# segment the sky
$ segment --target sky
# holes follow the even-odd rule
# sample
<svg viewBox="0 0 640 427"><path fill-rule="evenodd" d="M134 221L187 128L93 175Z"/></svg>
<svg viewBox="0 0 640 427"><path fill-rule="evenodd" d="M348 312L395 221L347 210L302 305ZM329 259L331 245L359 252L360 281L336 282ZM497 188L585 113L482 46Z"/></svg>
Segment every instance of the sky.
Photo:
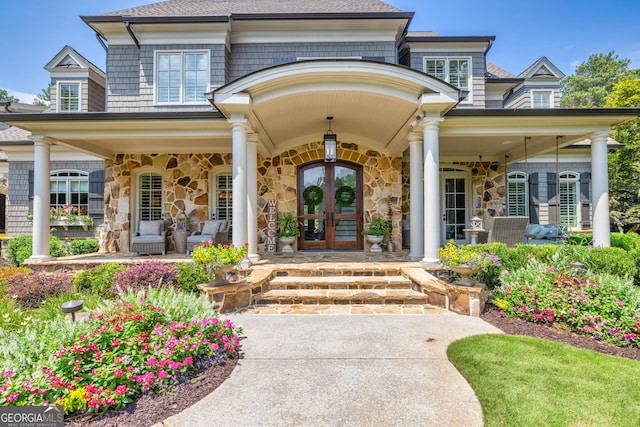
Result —
<svg viewBox="0 0 640 427"><path fill-rule="evenodd" d="M572 74L576 66L587 60L591 54L615 51L619 57L631 59L630 68L640 68L640 0L493 0L489 1L461 0L450 3L446 0L385 0L390 4L403 10L416 12L409 30L418 31L433 31L443 36L497 36L488 56L488 60L516 76L543 55L567 75ZM79 16L90 16L155 2L147 0L0 0L0 14L3 18L2 33L0 37L0 88L28 104L49 84L49 75L43 67L67 44L72 47L104 71L106 55L92 29L81 20Z"/></svg>

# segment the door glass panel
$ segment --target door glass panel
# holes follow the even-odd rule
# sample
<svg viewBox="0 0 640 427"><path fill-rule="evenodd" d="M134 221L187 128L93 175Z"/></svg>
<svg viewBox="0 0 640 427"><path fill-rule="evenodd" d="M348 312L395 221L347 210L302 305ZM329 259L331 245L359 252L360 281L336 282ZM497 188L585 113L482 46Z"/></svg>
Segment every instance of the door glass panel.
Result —
<svg viewBox="0 0 640 427"><path fill-rule="evenodd" d="M301 189L303 198L303 212L305 216L303 221L304 241L314 241L325 240L325 206L326 202L325 185L325 166L320 166L314 168L306 169L303 174L303 188Z"/></svg>
<svg viewBox="0 0 640 427"><path fill-rule="evenodd" d="M465 234L463 230L466 228L466 187L465 178L445 178L444 185L445 192L444 196L445 210L444 220L445 242L453 239L460 242L465 240Z"/></svg>
<svg viewBox="0 0 640 427"><path fill-rule="evenodd" d="M356 196L355 192L356 184L356 175L355 170L339 166L334 168L334 183L335 193L334 195L336 214L356 213Z"/></svg>
<svg viewBox="0 0 640 427"><path fill-rule="evenodd" d="M335 241L355 241L357 234L357 224L355 219L337 219L335 227Z"/></svg>

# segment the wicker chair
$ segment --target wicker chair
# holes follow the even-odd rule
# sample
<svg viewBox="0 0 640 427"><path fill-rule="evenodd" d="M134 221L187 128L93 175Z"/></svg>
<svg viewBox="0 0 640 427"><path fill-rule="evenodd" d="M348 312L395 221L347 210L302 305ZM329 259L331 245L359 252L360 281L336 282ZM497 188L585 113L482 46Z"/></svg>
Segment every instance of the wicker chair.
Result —
<svg viewBox="0 0 640 427"><path fill-rule="evenodd" d="M500 242L505 243L508 247L512 247L516 244L525 243L525 231L529 222L529 217L517 216L509 216L505 217L493 217L493 223L488 233L487 240L488 243Z"/></svg>
<svg viewBox="0 0 640 427"><path fill-rule="evenodd" d="M199 245L204 241L213 240L216 244L220 243L225 244L229 243L229 237L230 221L226 220L206 220L202 225L202 230L193 232L191 235L187 237L187 253L191 253L197 245Z"/></svg>
<svg viewBox="0 0 640 427"><path fill-rule="evenodd" d="M152 253L166 255L166 233L164 220L140 220L138 226L137 234L131 238L131 248L132 256L141 253Z"/></svg>

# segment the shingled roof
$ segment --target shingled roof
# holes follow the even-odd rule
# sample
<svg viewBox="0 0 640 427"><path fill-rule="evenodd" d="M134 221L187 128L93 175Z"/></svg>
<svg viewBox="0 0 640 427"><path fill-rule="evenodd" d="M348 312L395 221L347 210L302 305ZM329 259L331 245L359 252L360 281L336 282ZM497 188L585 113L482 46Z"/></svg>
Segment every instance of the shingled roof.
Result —
<svg viewBox="0 0 640 427"><path fill-rule="evenodd" d="M170 0L162 2L155 3L108 13L99 16L161 17L200 16L227 16L233 14L290 14L321 13L343 13L402 12L402 10L378 0Z"/></svg>

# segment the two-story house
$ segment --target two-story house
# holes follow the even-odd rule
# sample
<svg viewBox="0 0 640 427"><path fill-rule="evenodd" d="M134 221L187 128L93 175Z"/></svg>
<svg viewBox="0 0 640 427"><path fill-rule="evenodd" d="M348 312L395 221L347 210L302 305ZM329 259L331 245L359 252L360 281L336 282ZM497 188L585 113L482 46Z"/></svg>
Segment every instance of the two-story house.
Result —
<svg viewBox="0 0 640 427"><path fill-rule="evenodd" d="M563 74L544 56L517 77L486 61L494 36L441 36L431 32L408 32L413 15L377 0L215 1L171 0L81 19L94 30L106 52L106 72L99 70L67 46L47 65L52 77L51 110L42 114L0 113L0 121L32 133L33 163L15 166L33 171L16 177L33 189L19 198L11 195L12 178L10 157L9 217L33 211L34 260L48 258L49 208L65 190L65 202L85 201L88 211L99 208L112 230L111 250L127 252L139 219L175 219L184 211L193 225L211 217L232 220L232 243L240 245L248 241L250 258L259 258L259 239L268 235L266 209L269 200L278 200L278 212L295 211L302 222L298 250L357 250L366 248L360 231L370 218L381 214L393 222L392 241L401 244L403 219L409 229L409 258L436 264L440 244L449 239L466 241L464 230L473 216L529 215L534 221L561 221L550 214L554 203L565 206L556 210L576 227L592 226L595 244L609 245L609 220L607 190L607 136L612 125L637 117L639 109L560 109L558 87ZM555 153L590 138L587 170L562 169L579 175L557 174L557 195L542 190L542 171L533 172L528 160L545 153ZM59 150L93 156L78 167L54 165L53 155ZM583 217L577 217L581 194L587 197ZM566 196L571 179L575 199ZM78 171L73 177L59 174Z"/></svg>

